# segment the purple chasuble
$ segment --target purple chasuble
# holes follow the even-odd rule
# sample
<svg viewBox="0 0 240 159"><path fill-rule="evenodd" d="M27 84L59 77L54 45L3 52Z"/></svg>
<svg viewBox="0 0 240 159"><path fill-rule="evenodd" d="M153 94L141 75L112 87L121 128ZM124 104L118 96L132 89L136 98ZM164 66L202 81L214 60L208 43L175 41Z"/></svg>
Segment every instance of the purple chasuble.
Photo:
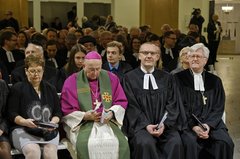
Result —
<svg viewBox="0 0 240 159"><path fill-rule="evenodd" d="M81 111L81 106L79 105L77 93L77 73L75 73L73 74L67 78L62 89L61 98L61 108L64 115L64 116L69 114L75 111ZM127 99L117 76L109 72L108 73L108 74L110 78L112 90L112 105L119 105L126 109L127 105ZM93 108L96 106L92 103L94 103L96 99L97 98L93 96L98 96L98 101L101 101L100 92L99 86L97 84L97 80L89 82L89 83L92 93L91 91L92 104L92 108ZM98 87L98 90L96 94L96 91L96 87ZM102 109L102 107L99 108Z"/></svg>

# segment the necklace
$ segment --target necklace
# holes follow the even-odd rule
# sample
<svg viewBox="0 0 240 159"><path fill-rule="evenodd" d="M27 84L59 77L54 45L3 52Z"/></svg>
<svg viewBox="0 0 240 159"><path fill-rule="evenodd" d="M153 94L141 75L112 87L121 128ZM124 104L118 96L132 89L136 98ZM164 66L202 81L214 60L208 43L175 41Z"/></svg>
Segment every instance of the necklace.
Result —
<svg viewBox="0 0 240 159"><path fill-rule="evenodd" d="M93 103L95 106L95 110L99 108L101 104L100 100L99 102L98 99L99 95L98 90L98 82L96 86L95 93L91 88L91 92L94 98L95 98L95 102ZM93 98L93 100L94 100L94 99Z"/></svg>

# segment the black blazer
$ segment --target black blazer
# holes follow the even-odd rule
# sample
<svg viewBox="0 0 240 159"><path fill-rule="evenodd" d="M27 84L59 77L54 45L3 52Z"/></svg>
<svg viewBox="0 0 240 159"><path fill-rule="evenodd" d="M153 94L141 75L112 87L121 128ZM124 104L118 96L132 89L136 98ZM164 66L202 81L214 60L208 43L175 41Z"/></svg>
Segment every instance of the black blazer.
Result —
<svg viewBox="0 0 240 159"><path fill-rule="evenodd" d="M217 30L215 23L212 21L211 20L208 24L207 29L208 36L206 37L208 37L208 41L215 41L216 39L216 34L213 32ZM221 26L221 23L218 21L216 22L218 26ZM219 34L219 39L217 39L218 42L220 39L220 35Z"/></svg>
<svg viewBox="0 0 240 159"><path fill-rule="evenodd" d="M113 72L112 73L116 74L118 77L120 81L121 83L124 76L124 74L128 72L133 69L130 64L127 63L123 61L120 61L119 64L118 70L117 70ZM111 72L108 62L107 62L103 64L102 69L106 70Z"/></svg>

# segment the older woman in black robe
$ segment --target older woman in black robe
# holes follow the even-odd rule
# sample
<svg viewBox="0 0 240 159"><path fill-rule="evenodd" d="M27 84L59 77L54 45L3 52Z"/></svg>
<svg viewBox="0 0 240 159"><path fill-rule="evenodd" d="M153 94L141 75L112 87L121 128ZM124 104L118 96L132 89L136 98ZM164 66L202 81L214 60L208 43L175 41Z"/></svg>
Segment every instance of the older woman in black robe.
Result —
<svg viewBox="0 0 240 159"><path fill-rule="evenodd" d="M180 93L182 99L182 103L184 107L187 120L185 123L187 128L183 131L181 136L182 138L185 150L185 159L208 159L212 158L219 159L232 159L233 155L234 145L232 140L228 133L227 128L222 119L223 114L225 105L225 94L221 79L213 74L210 73L204 70L204 67L207 62L209 54L209 50L201 43L199 43L192 46L188 56L189 59L190 69L185 70L174 75L178 84Z"/></svg>

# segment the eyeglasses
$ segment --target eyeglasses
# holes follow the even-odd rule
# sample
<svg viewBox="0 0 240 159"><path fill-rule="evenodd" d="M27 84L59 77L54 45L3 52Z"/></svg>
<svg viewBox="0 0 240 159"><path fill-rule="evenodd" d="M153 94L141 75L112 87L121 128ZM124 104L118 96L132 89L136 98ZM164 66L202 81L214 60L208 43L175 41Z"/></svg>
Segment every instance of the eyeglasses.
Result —
<svg viewBox="0 0 240 159"><path fill-rule="evenodd" d="M199 59L206 58L206 57L199 55L189 55L189 58L193 59L197 58L195 59Z"/></svg>
<svg viewBox="0 0 240 159"><path fill-rule="evenodd" d="M31 74L33 75L38 74L39 75L43 73L43 69L28 69L27 71Z"/></svg>
<svg viewBox="0 0 240 159"><path fill-rule="evenodd" d="M145 56L147 56L149 54L152 56L159 54L157 52L145 51L140 51L142 52L138 52L144 55Z"/></svg>

